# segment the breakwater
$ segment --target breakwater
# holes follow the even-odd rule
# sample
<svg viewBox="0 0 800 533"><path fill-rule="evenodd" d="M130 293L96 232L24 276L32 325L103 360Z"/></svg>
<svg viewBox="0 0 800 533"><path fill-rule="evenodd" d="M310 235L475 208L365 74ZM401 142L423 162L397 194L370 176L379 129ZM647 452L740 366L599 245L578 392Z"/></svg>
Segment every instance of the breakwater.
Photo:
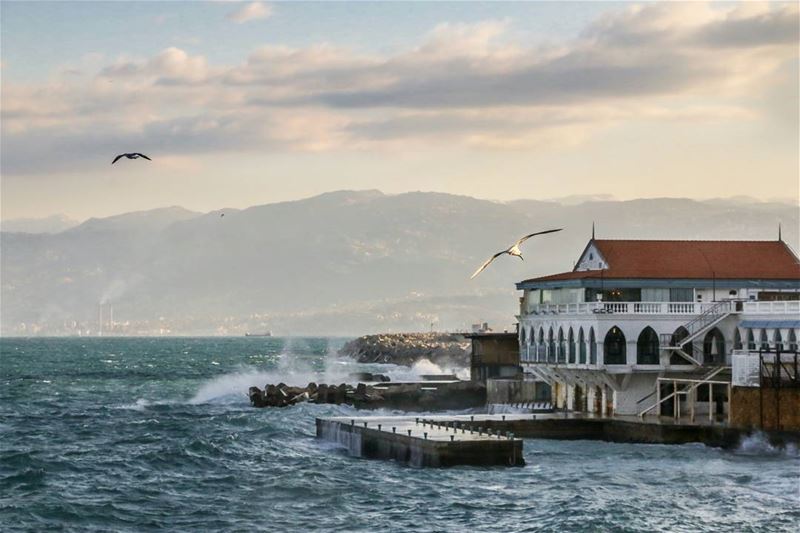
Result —
<svg viewBox="0 0 800 533"><path fill-rule="evenodd" d="M361 363L384 363L410 366L419 361L426 359L439 366L465 368L469 366L469 343L463 335L444 333L397 333L393 334L380 334L363 336L348 342L339 350L339 354L356 360Z"/></svg>
<svg viewBox="0 0 800 533"><path fill-rule="evenodd" d="M251 404L256 407L285 407L301 403L332 404L345 404L360 408L379 408L396 409L413 412L461 409L483 407L486 402L486 386L477 382L453 380L454 381L430 381L406 383L393 383L385 382L369 384L361 383L355 386L343 383L338 385L333 385L310 383L305 387L292 387L282 383L275 385L267 385L263 390L255 386L249 388L248 394Z"/></svg>

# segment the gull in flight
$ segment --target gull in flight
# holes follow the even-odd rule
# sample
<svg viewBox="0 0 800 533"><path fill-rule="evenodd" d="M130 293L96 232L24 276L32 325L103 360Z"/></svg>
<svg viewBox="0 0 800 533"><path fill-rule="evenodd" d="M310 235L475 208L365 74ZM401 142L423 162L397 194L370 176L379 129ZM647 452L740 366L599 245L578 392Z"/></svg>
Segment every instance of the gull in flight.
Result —
<svg viewBox="0 0 800 533"><path fill-rule="evenodd" d="M495 254L479 267L472 275L470 279L474 278L484 270L498 257L505 254L518 257L522 260L524 260L519 247L523 243L530 238L534 236L550 233L561 231L563 228L554 229L533 233L525 236L516 241L513 245L506 249Z"/></svg>
<svg viewBox="0 0 800 533"><path fill-rule="evenodd" d="M123 153L125 154L120 154L116 156L112 162L112 165L117 162L120 158L125 157L129 159L137 159L141 157L150 161L151 159L147 156L141 153Z"/></svg>

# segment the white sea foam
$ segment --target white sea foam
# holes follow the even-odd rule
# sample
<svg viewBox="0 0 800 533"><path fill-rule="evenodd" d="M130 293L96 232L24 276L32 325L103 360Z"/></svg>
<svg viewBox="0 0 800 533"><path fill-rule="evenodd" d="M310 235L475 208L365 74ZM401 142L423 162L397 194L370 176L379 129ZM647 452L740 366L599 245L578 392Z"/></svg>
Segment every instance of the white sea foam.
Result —
<svg viewBox="0 0 800 533"><path fill-rule="evenodd" d="M144 411L146 407L150 406L151 402L145 399L141 398L136 400L136 402L131 404L125 404L119 407L122 409L125 409L139 411Z"/></svg>
<svg viewBox="0 0 800 533"><path fill-rule="evenodd" d="M282 383L293 386L304 386L311 382L333 384L356 382L348 375L357 372L368 372L385 374L393 381L418 381L423 374L455 374L462 379L469 379L469 369L451 369L440 366L427 359L420 360L411 367L388 365L363 364L337 355L336 351L330 346L324 361L324 368L320 370L311 366L305 358L296 356L295 350L298 340L291 340L277 359L277 367L269 370L262 370L251 367L243 367L239 370L214 377L203 383L189 403L198 404L213 402L232 402L239 403L245 400L249 387L256 386L262 388L266 385Z"/></svg>
<svg viewBox="0 0 800 533"><path fill-rule="evenodd" d="M273 383L274 374L270 372L264 372L253 370L226 374L213 378L202 385L194 396L189 402L191 404L200 404L223 399L236 398L238 401L245 397L248 389L252 386L257 386L262 387L267 383Z"/></svg>
<svg viewBox="0 0 800 533"><path fill-rule="evenodd" d="M422 359L414 363L413 367L408 367L393 365L386 365L382 372L389 376L392 381L416 381L420 380L422 375L443 374L454 374L460 379L469 379L471 371L467 368L450 368L441 366L434 363L428 359Z"/></svg>
<svg viewBox="0 0 800 533"><path fill-rule="evenodd" d="M293 353L293 344L299 341L290 341L284 352L277 357L277 367L269 370L261 370L250 367L243 367L236 372L228 373L212 378L203 384L189 403L196 404L230 401L240 402L246 397L249 387L254 386L262 388L268 384L274 384L283 383L294 386L304 386L311 382L340 383L346 381L347 374L352 371L347 364L339 366L330 357L326 358L326 368L321 372L314 369L307 361Z"/></svg>
<svg viewBox="0 0 800 533"><path fill-rule="evenodd" d="M736 454L747 455L767 456L772 455L784 455L792 457L798 455L798 451L796 446L790 443L785 448L772 445L766 435L762 432L756 432L743 438L739 446L736 450Z"/></svg>

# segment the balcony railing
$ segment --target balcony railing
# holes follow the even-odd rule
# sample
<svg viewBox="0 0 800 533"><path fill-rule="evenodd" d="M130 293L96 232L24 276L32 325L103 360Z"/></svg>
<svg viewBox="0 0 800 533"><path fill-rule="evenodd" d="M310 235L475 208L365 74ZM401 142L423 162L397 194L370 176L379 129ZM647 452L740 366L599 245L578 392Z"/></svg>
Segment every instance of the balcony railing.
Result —
<svg viewBox="0 0 800 533"><path fill-rule="evenodd" d="M692 302L592 302L590 303L548 304L531 305L528 309L528 314L631 314L647 314L690 315L702 313L713 306L713 302L706 303Z"/></svg>
<svg viewBox="0 0 800 533"><path fill-rule="evenodd" d="M800 314L800 301L744 301L742 307L743 313L760 314Z"/></svg>
<svg viewBox="0 0 800 533"><path fill-rule="evenodd" d="M652 315L700 315L719 305L721 302L590 302L586 303L554 304L543 304L529 305L526 314L540 315L559 314L579 315L592 314L629 314ZM746 313L759 314L800 314L800 301L731 301L732 309Z"/></svg>

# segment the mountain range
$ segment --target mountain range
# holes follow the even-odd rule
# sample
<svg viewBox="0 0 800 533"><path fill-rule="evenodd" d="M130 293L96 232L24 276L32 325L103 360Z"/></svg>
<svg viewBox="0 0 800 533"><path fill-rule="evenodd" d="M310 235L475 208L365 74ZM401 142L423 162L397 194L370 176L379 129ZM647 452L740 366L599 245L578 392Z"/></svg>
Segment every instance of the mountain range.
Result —
<svg viewBox="0 0 800 533"><path fill-rule="evenodd" d="M781 222L784 241L798 249L798 205L737 199L700 201L668 198L616 201L604 197L564 201L521 200L503 203L450 194L417 192L389 196L378 191L338 191L302 200L202 213L171 207L90 220L56 233L24 233L4 230L0 237L2 281L0 327L4 335L96 333L102 304L106 332L125 334L240 334L271 329L277 334L316 335L354 335L362 333L437 329L454 331L485 320L500 328L512 326L518 303L514 283L525 278L569 270L591 235L593 223L598 238L701 239L776 239ZM487 258L528 232L562 226L565 231L532 239L523 246L524 261L503 256L473 281L468 276Z"/></svg>

